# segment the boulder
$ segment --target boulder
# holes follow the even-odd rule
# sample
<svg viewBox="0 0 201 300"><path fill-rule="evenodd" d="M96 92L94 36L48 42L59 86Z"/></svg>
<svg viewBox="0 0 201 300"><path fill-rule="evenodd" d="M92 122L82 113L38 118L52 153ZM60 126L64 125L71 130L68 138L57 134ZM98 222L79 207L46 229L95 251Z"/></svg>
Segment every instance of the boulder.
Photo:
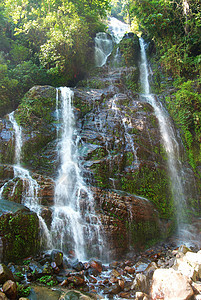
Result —
<svg viewBox="0 0 201 300"><path fill-rule="evenodd" d="M187 253L183 256L177 259L176 260L174 264L173 268L194 281L196 281L201 279L201 251L200 251L196 253L190 252L185 252Z"/></svg>
<svg viewBox="0 0 201 300"><path fill-rule="evenodd" d="M0 284L4 284L7 280L13 280L14 282L14 277L12 273L5 264L0 264Z"/></svg>
<svg viewBox="0 0 201 300"><path fill-rule="evenodd" d="M11 280L6 281L3 285L3 291L10 300L15 300L17 297L17 286L15 282Z"/></svg>
<svg viewBox="0 0 201 300"><path fill-rule="evenodd" d="M3 293L1 291L0 293L0 300L8 300L7 296Z"/></svg>
<svg viewBox="0 0 201 300"><path fill-rule="evenodd" d="M61 251L57 250L52 250L50 257L51 262L55 262L58 268L59 267L63 264L63 253Z"/></svg>
<svg viewBox="0 0 201 300"><path fill-rule="evenodd" d="M156 269L153 275L153 282L151 287L151 291L150 295L152 300L162 299L167 300L186 300L191 299L191 298L194 294L193 290L191 286L189 278L187 276L183 275L179 272L175 271L175 270L171 268L169 269Z"/></svg>
<svg viewBox="0 0 201 300"><path fill-rule="evenodd" d="M136 291L137 292L143 292L147 293L148 291L149 286L146 276L144 274L138 273L135 278L131 287L131 289Z"/></svg>
<svg viewBox="0 0 201 300"><path fill-rule="evenodd" d="M39 248L39 221L37 215L24 206L16 203L4 200L1 200L0 213L0 236L3 243L3 249L2 254L4 262L12 261L14 262L19 259L20 259L36 254Z"/></svg>

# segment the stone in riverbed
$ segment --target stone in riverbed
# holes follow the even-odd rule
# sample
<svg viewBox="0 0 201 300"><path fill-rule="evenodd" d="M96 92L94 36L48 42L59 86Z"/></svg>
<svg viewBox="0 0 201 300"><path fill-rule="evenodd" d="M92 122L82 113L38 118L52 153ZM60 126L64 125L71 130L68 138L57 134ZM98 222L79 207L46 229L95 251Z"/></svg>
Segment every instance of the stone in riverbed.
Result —
<svg viewBox="0 0 201 300"><path fill-rule="evenodd" d="M0 300L8 300L8 299L4 293L0 292Z"/></svg>
<svg viewBox="0 0 201 300"><path fill-rule="evenodd" d="M61 251L57 250L52 250L50 257L51 262L55 262L58 267L60 267L63 263L63 253Z"/></svg>
<svg viewBox="0 0 201 300"><path fill-rule="evenodd" d="M6 282L8 280L13 280L14 282L14 277L12 273L5 264L0 264L0 284L2 284Z"/></svg>
<svg viewBox="0 0 201 300"><path fill-rule="evenodd" d="M180 272L184 275L186 275L189 279L190 277L193 281L200 280L201 278L201 251L200 251L196 253L191 252L187 252L183 257L177 259L173 267L174 269L179 271Z"/></svg>
<svg viewBox="0 0 201 300"><path fill-rule="evenodd" d="M15 300L17 297L17 286L15 282L11 280L9 280L5 282L3 286L3 291L10 300Z"/></svg>

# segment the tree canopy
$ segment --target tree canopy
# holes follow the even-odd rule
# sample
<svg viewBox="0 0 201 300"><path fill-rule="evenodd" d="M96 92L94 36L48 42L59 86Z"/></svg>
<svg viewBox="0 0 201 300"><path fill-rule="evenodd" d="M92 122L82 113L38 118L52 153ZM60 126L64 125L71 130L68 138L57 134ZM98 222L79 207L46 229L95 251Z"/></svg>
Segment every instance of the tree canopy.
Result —
<svg viewBox="0 0 201 300"><path fill-rule="evenodd" d="M5 108L9 109L9 106L15 107L24 93L34 84L51 84L56 86L61 85L72 85L87 72L92 62L86 58L93 55L92 49L93 44L92 39L98 31L104 30L102 19L106 17L110 2L109 0L91 0L89 1L83 0L6 0L0 6L0 69L1 73L0 78L0 93L3 100L0 105L1 114L5 113ZM6 105L1 104L6 102Z"/></svg>

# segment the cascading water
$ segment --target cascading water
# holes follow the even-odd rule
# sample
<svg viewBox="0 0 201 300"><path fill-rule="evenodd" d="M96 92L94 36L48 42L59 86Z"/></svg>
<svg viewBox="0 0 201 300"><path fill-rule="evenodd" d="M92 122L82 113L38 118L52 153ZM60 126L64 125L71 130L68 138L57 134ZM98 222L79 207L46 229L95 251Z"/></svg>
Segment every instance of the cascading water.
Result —
<svg viewBox="0 0 201 300"><path fill-rule="evenodd" d="M85 260L88 254L101 256L103 243L100 233L100 222L95 214L93 200L93 196L91 192L86 186L81 174L78 157L78 145L79 137L74 127L74 117L72 103L73 95L73 91L65 86L58 89L58 98L61 105L58 116L62 124L62 130L59 148L59 155L61 162L58 178L56 181L55 194L55 203L53 209L53 219L51 228L52 238L54 248L59 248L67 254L72 251L79 260Z"/></svg>
<svg viewBox="0 0 201 300"><path fill-rule="evenodd" d="M113 17L112 16L109 20L109 26L108 28L110 32L114 37L116 43L118 44L120 42L124 35L129 29L129 25L125 23L124 23L117 19Z"/></svg>
<svg viewBox="0 0 201 300"><path fill-rule="evenodd" d="M13 165L14 173L14 178L19 178L22 180L23 186L22 200L22 204L26 206L31 210L37 213L39 219L41 230L42 237L41 239L41 243L46 247L51 247L51 241L49 232L46 224L42 217L40 216L41 210L41 205L40 207L38 196L40 187L39 186L36 180L32 178L28 170L22 167L20 163L21 163L21 151L23 143L22 136L22 129L17 123L14 117L14 110L13 112L9 114L9 119L11 123L13 126L15 134L15 164ZM12 193L14 193L16 186L17 185L14 185ZM2 187L2 191L3 193L3 189Z"/></svg>
<svg viewBox="0 0 201 300"><path fill-rule="evenodd" d="M119 99L120 95L116 94L112 99L112 104L111 108L115 111L115 117L121 120L122 124L124 128L125 134L125 143L126 149L127 151L132 153L133 157L132 167L138 168L139 166L139 164L137 156L137 151L135 148L135 147L132 136L129 133L129 121L130 123L129 117L125 116L126 115L122 113L120 109L118 109L116 102ZM132 126L131 127L132 129Z"/></svg>
<svg viewBox="0 0 201 300"><path fill-rule="evenodd" d="M178 228L184 220L184 215L186 207L186 201L184 193L182 178L181 172L182 172L181 164L179 158L179 145L176 138L170 119L167 113L161 103L157 100L156 96L150 93L149 76L148 65L146 56L145 45L144 41L141 37L139 40L140 41L141 55L140 74L141 84L144 91L144 94L141 95L144 101L148 102L153 108L156 116L158 120L162 139L167 155L167 162L170 176L172 192L175 204L177 216Z"/></svg>
<svg viewBox="0 0 201 300"><path fill-rule="evenodd" d="M98 67L102 67L106 62L108 57L111 53L113 48L113 43L112 38L106 33L104 32L100 32L96 34L95 41L95 65Z"/></svg>
<svg viewBox="0 0 201 300"><path fill-rule="evenodd" d="M106 62L113 49L113 47L114 41L117 45L123 37L126 31L128 31L129 26L113 17L112 16L109 20L109 28L108 28L111 35L111 36L108 34L104 32L100 32L96 34L95 41L95 65L98 67L102 67ZM118 54L118 48L117 50L117 56Z"/></svg>

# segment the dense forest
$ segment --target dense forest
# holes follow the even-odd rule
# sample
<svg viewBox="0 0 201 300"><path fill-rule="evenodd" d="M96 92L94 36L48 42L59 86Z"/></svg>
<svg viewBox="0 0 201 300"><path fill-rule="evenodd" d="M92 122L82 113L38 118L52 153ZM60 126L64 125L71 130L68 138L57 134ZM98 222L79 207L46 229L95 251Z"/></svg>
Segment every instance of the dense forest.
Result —
<svg viewBox="0 0 201 300"><path fill-rule="evenodd" d="M191 166L198 171L201 158L200 144L201 140L201 98L200 94L201 86L201 5L200 0L130 0L119 1L99 0L83 1L77 0L5 0L0 6L0 114L3 115L12 109L16 108L23 96L35 84L49 84L55 86L65 85L72 86L86 75L94 61L88 58L93 56L93 39L96 33L107 29L106 24L107 15L111 10L112 15L131 24L131 29L139 34L143 34L149 42L149 52L152 54L150 58L152 63L155 92L162 93L169 111L182 132L185 145L188 153Z"/></svg>
<svg viewBox="0 0 201 300"><path fill-rule="evenodd" d="M102 17L106 16L106 12L109 6L109 0L102 0L85 1L76 0L71 1L65 0L42 0L38 1L26 0L7 0L0 4L0 85L1 103L0 105L1 115L8 111L8 109L16 107L25 92L35 84L50 84L54 86L65 85L74 85L77 80L82 77L91 62L86 58L90 56L93 46L93 38L96 32L105 30L105 26L99 21Z"/></svg>

